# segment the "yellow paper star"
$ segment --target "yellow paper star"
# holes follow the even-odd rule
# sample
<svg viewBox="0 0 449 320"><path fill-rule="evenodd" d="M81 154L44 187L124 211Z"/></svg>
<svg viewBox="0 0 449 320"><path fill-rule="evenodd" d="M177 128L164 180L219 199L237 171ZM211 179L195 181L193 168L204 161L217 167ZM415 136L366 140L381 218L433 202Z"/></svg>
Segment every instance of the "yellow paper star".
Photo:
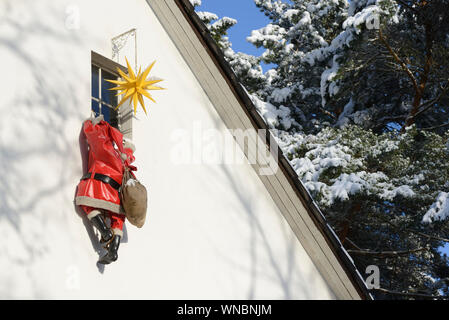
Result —
<svg viewBox="0 0 449 320"><path fill-rule="evenodd" d="M124 94L120 102L117 106L115 110L117 110L123 103L129 99L132 101L134 109L134 114L136 114L138 101L143 109L146 115L147 113L144 103L143 96L148 97L151 101L156 102L148 92L150 90L161 90L166 89L153 85L164 80L148 80L146 79L149 73L154 65L156 61L154 61L142 74L140 68L136 76L131 67L128 61L125 56L128 70L128 74L126 74L119 68L117 68L118 71L123 80L105 80L107 81L119 85L115 87L108 90L118 90L117 96Z"/></svg>

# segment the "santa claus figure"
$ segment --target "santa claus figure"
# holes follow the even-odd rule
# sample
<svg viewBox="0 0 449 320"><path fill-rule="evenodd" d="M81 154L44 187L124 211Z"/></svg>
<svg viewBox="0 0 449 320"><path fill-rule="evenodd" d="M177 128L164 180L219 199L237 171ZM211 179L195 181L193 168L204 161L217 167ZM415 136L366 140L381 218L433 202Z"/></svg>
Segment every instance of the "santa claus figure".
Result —
<svg viewBox="0 0 449 320"><path fill-rule="evenodd" d="M101 241L108 250L107 254L100 258L99 263L104 264L108 264L117 260L118 256L117 252L123 235L123 227L125 220L125 215L121 205L119 192L125 168L133 171L137 169L130 165L135 159L133 154L135 150L134 145L129 141L123 141L123 135L100 116L86 120L83 125L83 133L88 145L88 171L81 179L78 185L75 203L81 207L91 222L99 231L101 235ZM110 218L110 227L109 227L104 218Z"/></svg>

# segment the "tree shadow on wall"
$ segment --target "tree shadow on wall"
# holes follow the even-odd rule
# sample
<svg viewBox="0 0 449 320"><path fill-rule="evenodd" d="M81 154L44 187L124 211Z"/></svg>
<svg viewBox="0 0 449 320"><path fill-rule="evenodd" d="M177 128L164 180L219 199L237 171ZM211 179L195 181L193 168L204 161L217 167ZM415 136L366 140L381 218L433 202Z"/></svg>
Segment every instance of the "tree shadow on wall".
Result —
<svg viewBox="0 0 449 320"><path fill-rule="evenodd" d="M81 106L90 101L83 101L78 92L89 91L90 83L85 81L84 70L76 70L66 62L78 59L79 49L84 47L82 34L69 31L64 28L65 4L48 2L46 8L40 8L40 4L33 2L13 2L1 1L0 6L0 51L3 58L3 81L13 93L7 92L0 101L1 118L0 124L0 167L4 174L0 180L0 222L7 241L0 243L1 260L12 268L4 277L8 278L8 288L0 279L0 293L10 291L10 296L14 298L15 290L10 290L25 281L30 287L25 297L44 298L48 296L46 288L41 285L34 268L34 264L47 257L55 242L71 243L72 237L74 214L69 210L72 193L77 183L73 178L76 174L79 161L75 143L77 138L67 134L74 122L84 118ZM56 228L62 238L56 240L52 237ZM26 268L26 272L16 271L13 266ZM48 160L57 165L50 167ZM39 14L45 10L45 17ZM90 71L90 64L85 67Z"/></svg>
<svg viewBox="0 0 449 320"><path fill-rule="evenodd" d="M251 261L249 266L236 259L232 253L224 251L217 244L215 247L216 252L226 262L233 267L234 272L239 273L249 274L249 285L247 290L246 299L257 299L257 288L261 281L267 281L273 283L281 289L282 295L278 298L285 299L294 299L298 289L293 286L300 284L308 284L301 287L301 294L303 299L312 299L317 296L311 292L312 282L316 275L311 268L298 265L298 257L295 258L297 237L291 236L290 228L285 222L283 216L278 216L279 226L283 231L283 242L286 252L280 255L276 250L266 231L267 226L262 223L261 218L253 204L259 201L252 195L241 192L241 183L250 183L251 181L244 182L237 179L232 172L233 165L210 166L210 176L216 176L218 179L209 179L202 181L205 188L213 188L213 186L207 186L213 181L222 180L223 174L226 181L234 192L235 198L238 200L236 210L229 210L232 212L241 212L243 207L245 215L234 217L237 219L243 219L251 230L247 236L247 241L248 253ZM284 261L279 261L279 256L285 257ZM209 241L212 244L216 243L212 237ZM228 207L236 205L231 203L225 207ZM265 252L261 254L260 248Z"/></svg>

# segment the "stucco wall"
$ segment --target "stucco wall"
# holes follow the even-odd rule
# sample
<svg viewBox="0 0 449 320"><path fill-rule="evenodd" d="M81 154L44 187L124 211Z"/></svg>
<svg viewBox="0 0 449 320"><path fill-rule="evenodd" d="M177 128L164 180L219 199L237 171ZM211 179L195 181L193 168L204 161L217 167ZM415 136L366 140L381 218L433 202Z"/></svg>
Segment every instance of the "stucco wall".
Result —
<svg viewBox="0 0 449 320"><path fill-rule="evenodd" d="M223 163L213 160L214 149L223 152L233 147L222 141L230 141L230 136L204 92L145 1L132 0L60 1L15 1L0 1L0 65L2 71L0 109L0 163L2 175L0 182L0 284L0 298L81 298L232 299L326 299L334 297L248 163ZM76 212L73 202L75 189L82 171L79 137L82 121L90 115L90 50L111 58L111 38L132 28L137 28L138 64L144 67L156 59L152 74L165 79L161 85L169 89L153 93L158 104L147 103L148 117L140 109L132 124L139 178L149 191L149 205L146 225L140 230L128 224L124 241L119 250L119 261L102 269L96 266L98 246L89 223ZM183 150L190 153L191 158L178 158ZM73 18L79 12L79 29Z"/></svg>

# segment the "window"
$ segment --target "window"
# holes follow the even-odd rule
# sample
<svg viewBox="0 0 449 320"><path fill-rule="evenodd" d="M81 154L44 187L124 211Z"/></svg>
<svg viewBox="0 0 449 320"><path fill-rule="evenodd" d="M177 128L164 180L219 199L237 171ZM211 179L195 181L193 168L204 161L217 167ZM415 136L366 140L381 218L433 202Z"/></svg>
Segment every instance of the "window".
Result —
<svg viewBox="0 0 449 320"><path fill-rule="evenodd" d="M119 129L126 138L132 138L132 110L130 104L124 103L118 110L114 110L119 102L119 98L116 94L116 91L108 90L116 85L105 80L116 80L120 77L117 71L117 67L127 73L127 69L123 66L115 62L92 51L91 56L91 108L97 117L100 113L104 116L104 120L111 124L115 128Z"/></svg>
<svg viewBox="0 0 449 320"><path fill-rule="evenodd" d="M92 109L95 113L96 116L103 114L104 120L110 123L114 127L118 128L118 124L117 111L114 109L117 104L117 98L112 91L107 90L113 87L111 83L104 81L107 79L112 80L117 78L116 76L92 64Z"/></svg>

